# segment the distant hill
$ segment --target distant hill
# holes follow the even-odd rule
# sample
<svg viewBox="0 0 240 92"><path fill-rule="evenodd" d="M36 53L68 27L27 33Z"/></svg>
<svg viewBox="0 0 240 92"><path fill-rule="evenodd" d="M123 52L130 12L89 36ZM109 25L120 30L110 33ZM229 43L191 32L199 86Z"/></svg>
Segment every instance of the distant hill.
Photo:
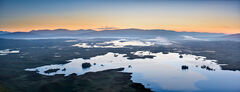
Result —
<svg viewBox="0 0 240 92"><path fill-rule="evenodd" d="M59 35L57 36L63 36L72 35L86 33L90 32L94 32L96 30L73 30L61 29L58 29L54 30L33 30L28 33L32 33L42 35L57 35L55 36Z"/></svg>
<svg viewBox="0 0 240 92"><path fill-rule="evenodd" d="M64 37L77 37L82 34L84 33L93 32L95 31L93 30L73 30L61 29L58 29L54 30L33 30L29 32L16 32L4 34L0 34L0 38L13 38L17 39L30 38L49 38Z"/></svg>
<svg viewBox="0 0 240 92"><path fill-rule="evenodd" d="M151 30L135 29L125 29L107 30L100 31L90 30L73 30L61 29L57 29L55 30L33 30L29 32L16 32L4 34L0 34L0 38L12 38L16 39L29 38L50 38L73 37L81 37L79 38L88 37L123 37L132 38L130 37L139 38L137 37L144 38L148 38L163 37L170 39L182 39L185 37L183 36L188 36L198 38L214 38L218 37L225 36L225 34L217 33L209 33L191 32L178 32L170 30L155 29Z"/></svg>
<svg viewBox="0 0 240 92"><path fill-rule="evenodd" d="M237 34L232 34L224 36L222 37L229 40L231 40L240 41L240 33L235 33Z"/></svg>
<svg viewBox="0 0 240 92"><path fill-rule="evenodd" d="M0 31L0 34L5 34L10 33L5 31Z"/></svg>
<svg viewBox="0 0 240 92"><path fill-rule="evenodd" d="M228 35L228 37L235 38L240 38L240 33L236 33L238 34L234 34Z"/></svg>
<svg viewBox="0 0 240 92"><path fill-rule="evenodd" d="M185 36L185 35L197 37L211 37L222 36L226 34L216 33L208 33L192 32L178 32L170 30L155 29L151 30L135 29L119 29L117 30L109 30L99 31L87 33L84 35L90 36L105 37L109 37L107 36L112 37L110 36L115 37L149 37L149 38L153 37L157 37L159 36L169 38L173 38Z"/></svg>

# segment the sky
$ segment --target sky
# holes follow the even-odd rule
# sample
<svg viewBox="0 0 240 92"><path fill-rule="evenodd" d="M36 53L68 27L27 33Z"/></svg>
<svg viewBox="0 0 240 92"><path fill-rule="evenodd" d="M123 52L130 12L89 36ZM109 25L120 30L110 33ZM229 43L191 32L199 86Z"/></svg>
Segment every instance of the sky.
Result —
<svg viewBox="0 0 240 92"><path fill-rule="evenodd" d="M46 29L57 29L61 28L73 30L82 29L93 29L97 30L112 29L139 28L140 29L162 29L179 31L198 32L225 33L240 33L240 0L0 0L0 30L3 31L16 32L20 31L25 32L33 30Z"/></svg>

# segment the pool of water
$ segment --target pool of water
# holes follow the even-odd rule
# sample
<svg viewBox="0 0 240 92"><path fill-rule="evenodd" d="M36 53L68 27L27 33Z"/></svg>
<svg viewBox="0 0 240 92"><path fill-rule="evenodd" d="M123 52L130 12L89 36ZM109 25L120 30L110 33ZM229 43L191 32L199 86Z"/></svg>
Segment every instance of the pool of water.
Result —
<svg viewBox="0 0 240 92"><path fill-rule="evenodd" d="M27 71L36 71L41 74L45 75L50 76L57 74L64 74L67 76L73 73L80 75L89 72L95 72L110 69L120 68L124 68L124 72L131 72L132 76L131 80L138 83L142 83L145 87L150 88L154 91L159 92L159 91L180 92L184 91L190 92L188 91L195 92L240 92L240 71L233 71L221 70L220 65L216 63L216 60L209 60L202 56L198 56L187 54L172 53L164 54L160 52L158 53L154 53L147 51L139 51L130 53L139 57L143 57L148 55L155 56L152 58L144 58L128 59L125 54L121 54L109 52L107 54L94 57L87 59L78 58L76 59L68 60L69 63L63 64L47 65L35 68L24 69ZM91 64L91 67L87 68L82 68L82 63L84 63L87 62ZM50 69L55 69L58 71L50 72L44 72Z"/></svg>
<svg viewBox="0 0 240 92"><path fill-rule="evenodd" d="M4 50L0 50L0 55L4 55L13 54L20 53L20 51L18 50L6 49Z"/></svg>

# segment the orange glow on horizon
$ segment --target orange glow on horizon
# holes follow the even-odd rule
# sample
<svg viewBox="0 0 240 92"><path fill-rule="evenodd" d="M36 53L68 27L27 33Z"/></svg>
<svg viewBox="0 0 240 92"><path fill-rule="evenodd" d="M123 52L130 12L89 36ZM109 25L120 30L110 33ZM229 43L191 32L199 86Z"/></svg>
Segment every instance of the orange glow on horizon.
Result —
<svg viewBox="0 0 240 92"><path fill-rule="evenodd" d="M138 16L93 16L78 15L74 15L76 16L44 16L38 17L40 16L30 17L25 17L15 20L15 19L4 21L0 21L5 24L0 25L1 31L18 32L28 32L32 30L51 29L49 30L60 29L78 30L81 29L91 29L99 31L102 31L98 28L110 27L111 28L112 27L118 29L136 28L139 29L160 29L171 30L181 32L179 31L194 32L199 32L220 33L224 33L229 34L240 33L240 23L236 18L232 18L232 17L227 19L222 17L210 17L212 16L207 17L207 16L203 17L199 16L191 17L185 18L187 17L180 16L172 18L167 16L157 17L150 16L146 15Z"/></svg>
<svg viewBox="0 0 240 92"><path fill-rule="evenodd" d="M217 33L222 33L231 34L240 33L240 28L199 28L183 27L177 27L173 28L175 27L161 26L159 28L157 27L150 27L146 26L148 27L115 27L115 29L126 29L131 28L142 29L146 30L157 29L170 30L178 32L200 32ZM34 30L48 30L63 29L74 30L72 31L76 30L85 29L90 29L98 31L109 30L115 30L113 29L104 29L105 28L101 26L95 27L97 26L82 26L76 27L72 26L64 27L57 27L51 26L53 27L37 27L17 28L1 29L1 31L16 32L28 32ZM103 28L103 29L99 29L99 28Z"/></svg>
<svg viewBox="0 0 240 92"><path fill-rule="evenodd" d="M42 2L38 2L29 0L25 2L22 1L16 2L5 0L6 3L3 3L3 5L0 9L0 31L17 32L28 32L32 30L51 29L49 30L60 29L67 29L71 30L86 29L91 29L99 31L103 30L105 26L107 30L108 29L126 29L130 28L145 29L161 29L177 31L196 32L223 33L229 34L240 33L240 1L232 0L216 0L204 1L200 0L194 1L183 0L177 1L170 1L152 0L154 1L143 0L142 2L138 1L119 0L115 2L107 0L96 0L90 1L86 0L72 1L67 1L59 2L58 0Z"/></svg>

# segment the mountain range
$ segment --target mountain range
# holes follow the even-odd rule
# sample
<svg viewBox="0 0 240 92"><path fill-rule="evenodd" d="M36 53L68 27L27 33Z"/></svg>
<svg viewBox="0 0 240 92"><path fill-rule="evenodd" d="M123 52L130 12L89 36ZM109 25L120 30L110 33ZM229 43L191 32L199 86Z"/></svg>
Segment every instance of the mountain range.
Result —
<svg viewBox="0 0 240 92"><path fill-rule="evenodd" d="M33 30L29 32L10 32L0 31L0 38L17 39L37 38L74 38L93 37L110 37L108 38L115 37L119 37L132 38L130 37L139 38L137 37L143 38L147 38L164 37L170 39L183 39L185 35L186 36L189 36L199 38L209 38L207 39L216 38L235 38L233 39L238 38L240 37L240 34L233 34L229 35L221 33L214 33L190 32L178 32L170 30L154 29L150 30L136 29L121 29L109 30L97 31L89 29L90 30L82 30L84 29L78 30L59 29L54 29L56 30Z"/></svg>

